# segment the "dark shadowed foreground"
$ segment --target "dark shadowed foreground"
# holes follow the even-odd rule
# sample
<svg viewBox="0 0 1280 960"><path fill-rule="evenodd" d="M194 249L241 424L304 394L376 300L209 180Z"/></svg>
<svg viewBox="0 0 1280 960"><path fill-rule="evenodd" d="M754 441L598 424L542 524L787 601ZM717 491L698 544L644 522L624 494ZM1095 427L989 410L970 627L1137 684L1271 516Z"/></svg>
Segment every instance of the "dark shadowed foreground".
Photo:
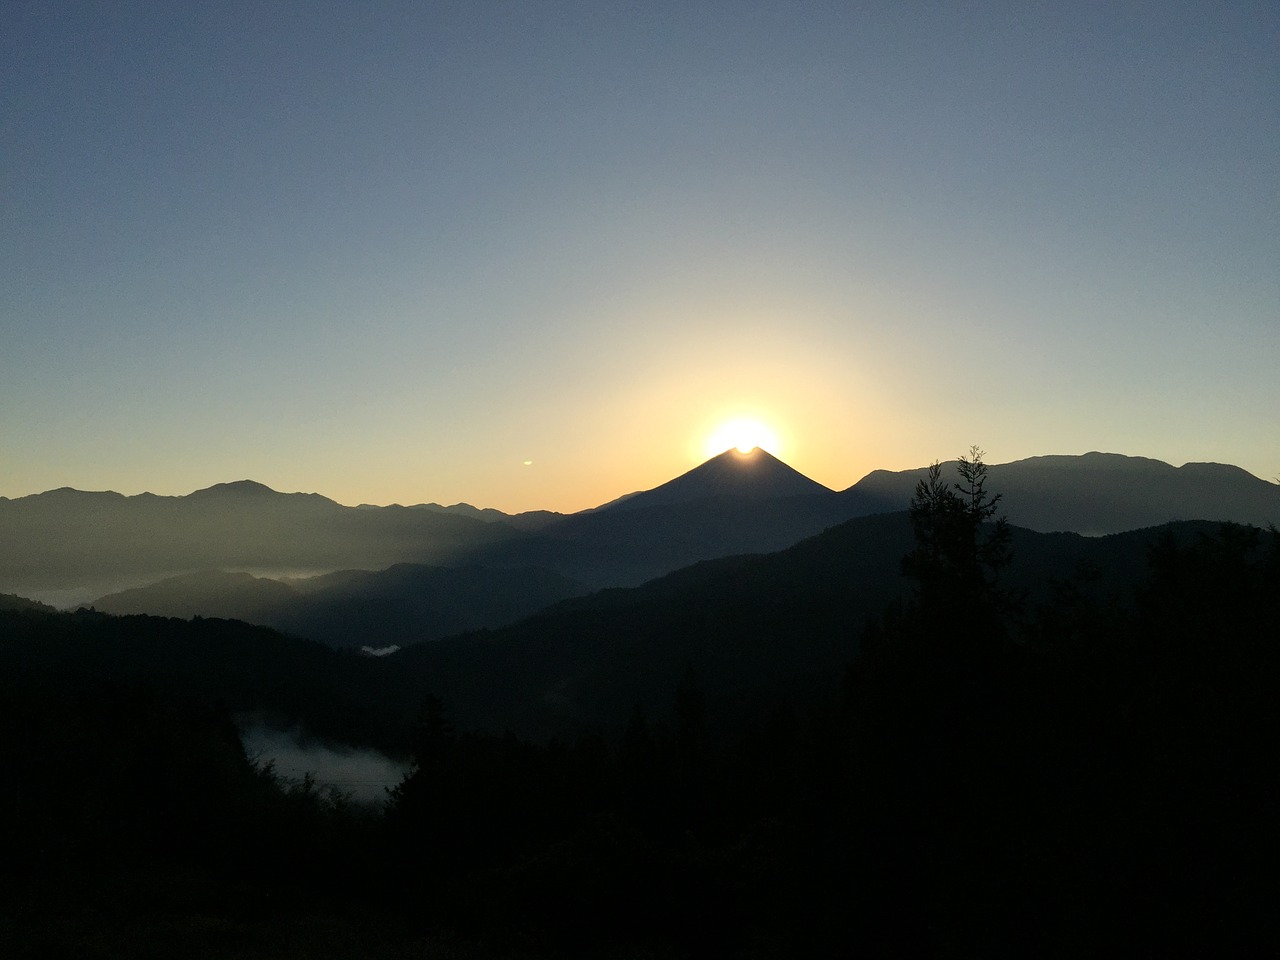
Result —
<svg viewBox="0 0 1280 960"><path fill-rule="evenodd" d="M1276 936L1277 844L1274 763L1280 751L1275 682L1280 673L1280 534L1245 527L1169 528L1127 580L1084 569L1018 597L1019 560L999 528L979 523L983 500L957 503L927 486L917 493L905 566L912 589L869 621L845 622L830 594L811 592L797 632L782 612L740 624L743 649L757 661L751 694L732 698L696 657L668 675L663 697L615 705L629 721L592 724L585 709L557 732L526 736L463 724L432 676L391 658L361 658L230 621L61 614L34 607L0 610L0 953L7 957L508 957L1153 956L1184 948L1231 955ZM412 755L415 768L379 813L305 780L286 783L248 761L231 714L248 708L283 725L305 719L325 737ZM769 648L781 666L813 644L824 650L815 676L759 682ZM700 594L687 578L665 588L673 612ZM685 615L648 620L656 630L698 631ZM592 661L616 698L624 688L604 660ZM827 666L832 648L849 651L838 670ZM466 643L450 642L450 658L466 658Z"/></svg>

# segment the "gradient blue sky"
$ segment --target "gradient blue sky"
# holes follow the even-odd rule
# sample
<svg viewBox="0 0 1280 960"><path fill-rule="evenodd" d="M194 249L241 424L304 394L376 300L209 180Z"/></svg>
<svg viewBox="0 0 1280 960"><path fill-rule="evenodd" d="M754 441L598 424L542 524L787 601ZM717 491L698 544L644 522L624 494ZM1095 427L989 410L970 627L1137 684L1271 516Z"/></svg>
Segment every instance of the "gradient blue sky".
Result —
<svg viewBox="0 0 1280 960"><path fill-rule="evenodd" d="M1166 459L1230 461L1270 480L1280 468L1280 5L1241 3L484 3L4 3L0 17L3 118L0 245L0 495L19 496L58 486L176 494L239 477L358 503L464 501L507 509L580 509L668 479L706 459L705 440L724 418L757 415L778 432L780 457L819 481L841 489L875 468L907 469L982 444L992 462L1097 449Z"/></svg>

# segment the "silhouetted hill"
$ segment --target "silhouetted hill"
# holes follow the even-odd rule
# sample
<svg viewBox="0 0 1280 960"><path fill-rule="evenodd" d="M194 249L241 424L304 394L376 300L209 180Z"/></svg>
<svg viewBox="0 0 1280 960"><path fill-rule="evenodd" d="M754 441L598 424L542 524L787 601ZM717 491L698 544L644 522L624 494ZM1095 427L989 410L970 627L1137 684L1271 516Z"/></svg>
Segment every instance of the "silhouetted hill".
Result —
<svg viewBox="0 0 1280 960"><path fill-rule="evenodd" d="M743 496L720 495L684 502L589 511L571 515L521 540L496 544L472 555L475 562L488 566L540 565L598 587L634 586L665 573L703 560L738 554L777 551L854 515L876 512L868 505L859 511L856 497L846 498L830 493L765 499Z"/></svg>
<svg viewBox="0 0 1280 960"><path fill-rule="evenodd" d="M913 540L906 515L858 518L774 555L710 560L643 586L576 599L511 629L416 647L390 659L363 658L237 622L0 610L0 757L5 761L2 884L15 907L3 937L29 956L129 955L160 942L167 952L276 954L283 942L334 955L418 956L477 937L473 956L835 956L1036 956L1118 942L1134 954L1166 955L1189 943L1246 956L1273 926L1276 623L1280 594L1280 534L1194 521L1100 538L1017 530L1007 581L1053 601L1004 624L1008 609L918 605L883 607L904 588L895 571ZM283 792L248 763L231 719L244 714L338 740L412 752L416 768L375 821L303 784ZM1056 588L1048 579L1078 566L1092 572ZM881 617L864 633L858 619L879 602Z"/></svg>
<svg viewBox="0 0 1280 960"><path fill-rule="evenodd" d="M202 571L168 578L147 586L120 591L99 598L91 605L98 611L118 615L145 614L155 616L188 619L198 616L241 620L250 623L270 626L273 613L298 598L297 591L276 580L256 577L242 572Z"/></svg>
<svg viewBox="0 0 1280 960"><path fill-rule="evenodd" d="M514 625L407 647L389 658L343 657L272 631L218 619L191 620L11 611L0 635L0 665L6 669L73 670L76 675L125 682L131 677L225 699L229 709L266 712L283 725L303 721L341 739L334 727L385 730L388 716L410 717L427 692L443 698L458 726L547 737L585 728L621 729L638 704L652 717L664 716L683 677L694 675L705 692L709 713L728 722L779 696L803 703L807 697L829 695L857 650L863 627L910 589L899 568L913 541L906 513L856 518L775 554L728 557L699 563L635 588L607 590L557 604ZM1213 523L1189 522L1097 538L1015 529L1014 560L1001 581L1007 588L1029 590L1027 614L1053 593L1052 583L1090 572L1072 588L1103 597L1129 595L1146 574L1148 551L1164 535L1186 543L1217 529ZM417 590L433 571L399 567L380 575L337 574L312 595L333 600L331 609L310 608L317 619L339 615L342 590L358 598Z"/></svg>
<svg viewBox="0 0 1280 960"><path fill-rule="evenodd" d="M673 481L549 524L528 539L500 543L473 556L486 565L544 565L596 586L632 586L700 560L742 553L773 552L848 519L905 509L926 469L897 472L877 471L840 493L831 492L759 450L748 456L730 450ZM1280 485L1266 483L1238 468L1190 464L1178 470L1158 461L1091 453L1082 457L1044 457L991 467L988 488L1003 494L1002 509L1014 524L1042 532L1067 531L1093 535L1139 529L1177 520L1203 519L1257 524L1280 523ZM957 479L953 461L945 466L952 482Z"/></svg>
<svg viewBox="0 0 1280 960"><path fill-rule="evenodd" d="M282 494L259 482L246 479L238 481L215 484L209 487L197 490L187 496L188 502L233 501L242 501L251 498L261 500L281 497L313 499L317 502L336 505L336 502L315 494L296 493Z"/></svg>
<svg viewBox="0 0 1280 960"><path fill-rule="evenodd" d="M1181 520L1225 521L1257 525L1280 524L1280 485L1266 482L1237 467L1218 464L1189 463L1180 468L1152 459L1094 452L1078 456L1045 456L989 466L988 489L1003 494L1002 507L1012 523L1039 531L1072 531L1092 535L1114 533ZM844 492L885 503L909 501L916 483L925 476L926 468L897 472L875 471ZM944 478L956 481L955 460L944 463Z"/></svg>
<svg viewBox="0 0 1280 960"><path fill-rule="evenodd" d="M639 509L729 497L757 500L775 499L832 493L829 489L805 476L758 447L744 454L735 448L725 451L684 474L655 488L621 498L597 509L602 510Z"/></svg>
<svg viewBox="0 0 1280 960"><path fill-rule="evenodd" d="M531 537L497 544L477 552L473 559L488 566L543 565L597 587L632 586L698 561L737 554L777 551L854 515L876 512L870 502L860 505L858 496L843 497L801 474L758 447L746 455L730 449L686 473L651 490L628 494L601 506L564 517L537 529Z"/></svg>
<svg viewBox="0 0 1280 960"><path fill-rule="evenodd" d="M585 592L583 585L543 569L488 570L475 567L449 568L402 564L378 572L349 570L308 578L291 578L283 582L239 573L211 571L168 578L157 583L104 596L92 604L98 610L119 615L140 614L173 617L221 617L266 626L338 647L405 645L477 629L499 627L529 615L553 603Z"/></svg>
<svg viewBox="0 0 1280 960"><path fill-rule="evenodd" d="M906 512L855 518L774 554L730 557L702 562L634 588L607 590L563 603L511 627L406 649L391 659L454 707L460 724L499 731L507 728L544 735L585 724L619 728L639 703L651 716L661 714L682 677L691 670L698 677L717 716L737 717L760 700L784 694L798 699L828 689L855 654L862 627L910 589L900 572L901 559L914 543ZM1097 538L1014 529L1014 562L1002 580L1007 589L1028 591L1030 605L1050 597L1054 580L1067 581L1084 569L1090 575L1075 588L1100 595L1126 593L1144 577L1148 550L1164 533L1186 542L1217 527L1199 521Z"/></svg>
<svg viewBox="0 0 1280 960"><path fill-rule="evenodd" d="M232 713L250 715L285 729L300 724L313 734L345 742L394 744L395 731L406 719L387 703L381 660L343 652L259 626L215 618L195 620L141 616L118 616L84 610L74 613L0 609L0 692L57 699L74 699L77 693L107 687L125 691L148 687L169 697L209 705L220 704ZM390 698L397 703L407 698L403 694Z"/></svg>
<svg viewBox="0 0 1280 960"><path fill-rule="evenodd" d="M0 594L0 610L56 612L54 607L45 604L12 594Z"/></svg>

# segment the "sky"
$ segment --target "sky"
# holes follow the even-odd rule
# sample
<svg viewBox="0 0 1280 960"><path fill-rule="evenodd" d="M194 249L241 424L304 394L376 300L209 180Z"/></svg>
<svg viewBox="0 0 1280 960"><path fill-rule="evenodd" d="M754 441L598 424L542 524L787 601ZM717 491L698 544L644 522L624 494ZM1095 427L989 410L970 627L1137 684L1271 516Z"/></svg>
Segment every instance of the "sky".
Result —
<svg viewBox="0 0 1280 960"><path fill-rule="evenodd" d="M244 477L349 503L465 502L508 510L579 510L663 482L708 458L708 440L730 419L757 419L777 437L772 452L817 481L841 490L874 469L909 469L982 446L989 462L1100 450L1168 460L1232 462L1268 480L1280 473L1280 9L1274 2L627 2L51 3L0 6L0 497L64 487L177 494Z"/></svg>

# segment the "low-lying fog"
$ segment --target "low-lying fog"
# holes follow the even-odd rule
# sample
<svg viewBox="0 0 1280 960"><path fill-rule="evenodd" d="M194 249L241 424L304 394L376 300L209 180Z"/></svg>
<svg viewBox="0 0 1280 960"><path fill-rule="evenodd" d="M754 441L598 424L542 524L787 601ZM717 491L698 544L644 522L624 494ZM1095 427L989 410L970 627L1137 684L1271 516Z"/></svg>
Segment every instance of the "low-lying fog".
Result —
<svg viewBox="0 0 1280 960"><path fill-rule="evenodd" d="M261 763L274 762L274 772L285 779L300 781L310 772L318 785L331 786L360 803L381 804L386 798L386 789L398 785L408 771L410 765L369 748L355 748L300 739L297 731L282 731L256 724L241 729L241 739L248 757Z"/></svg>

